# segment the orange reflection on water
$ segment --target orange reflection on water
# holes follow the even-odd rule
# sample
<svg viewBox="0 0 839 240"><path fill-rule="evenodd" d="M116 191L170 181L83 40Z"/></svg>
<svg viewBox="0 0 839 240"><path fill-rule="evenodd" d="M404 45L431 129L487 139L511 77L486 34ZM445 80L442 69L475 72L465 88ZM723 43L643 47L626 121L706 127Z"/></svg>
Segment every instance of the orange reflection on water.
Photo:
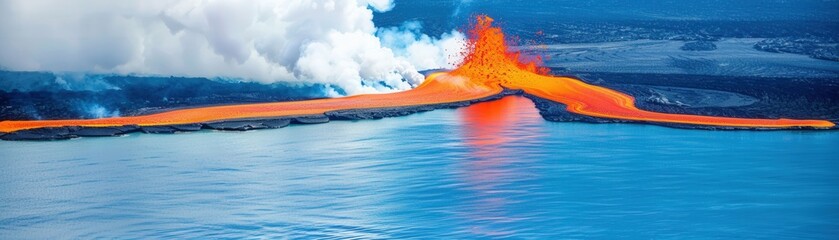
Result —
<svg viewBox="0 0 839 240"><path fill-rule="evenodd" d="M505 143L512 140L506 138L502 133L511 123L516 121L519 116L511 114L518 98L506 97L497 101L476 104L460 111L463 125L468 126L464 130L466 133L466 139L470 146L475 147L479 147Z"/></svg>
<svg viewBox="0 0 839 240"><path fill-rule="evenodd" d="M521 162L530 160L518 158L515 145L527 142L529 138L538 138L542 130L538 127L542 121L541 117L530 100L519 96L509 96L496 101L480 103L458 110L461 124L461 136L467 148L470 157L459 162L461 179L469 192L475 197L469 200L469 207L458 214L477 224L467 229L473 234L490 237L501 237L515 234L515 229L501 229L500 226L510 226L504 223L523 221L523 217L515 216L516 212L508 211L515 203L510 197L527 193L527 189L518 188L512 189L516 182L529 179L533 176L519 167Z"/></svg>
<svg viewBox="0 0 839 240"><path fill-rule="evenodd" d="M464 126L465 139L469 146L476 147L482 147L502 144L515 141L521 138L528 138L537 131L526 132L524 128L528 125L541 121L541 117L530 100L519 96L508 96L496 101L477 103L460 111L460 117ZM507 134L509 133L520 133L518 134Z"/></svg>

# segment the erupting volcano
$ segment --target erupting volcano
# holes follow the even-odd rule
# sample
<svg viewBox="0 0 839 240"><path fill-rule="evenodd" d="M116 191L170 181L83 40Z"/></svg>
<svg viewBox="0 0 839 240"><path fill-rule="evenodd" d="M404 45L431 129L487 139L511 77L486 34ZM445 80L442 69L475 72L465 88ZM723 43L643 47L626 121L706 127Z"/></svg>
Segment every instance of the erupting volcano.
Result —
<svg viewBox="0 0 839 240"><path fill-rule="evenodd" d="M577 79L566 77L556 77L549 75L547 69L538 67L536 62L520 61L520 53L509 49L501 29L492 25L493 19L487 16L478 16L473 24L463 63L451 72L430 74L423 84L411 90L397 93L361 95L341 98L288 102L234 105L186 109L139 116L93 119L18 121L0 121L0 131L9 133L23 130L77 126L89 128L100 128L130 126L147 127L186 124L199 124L246 119L284 119L305 116L327 117L330 112L352 110L375 112L384 109L423 107L456 103L467 103L490 99L506 93L505 89L520 90L534 97L546 99L566 105L569 112L593 117L651 123L696 125L717 127L762 128L780 129L787 128L831 128L835 125L831 121L817 120L770 119L755 119L705 116L661 113L642 110L636 107L632 96L610 89L589 84Z"/></svg>

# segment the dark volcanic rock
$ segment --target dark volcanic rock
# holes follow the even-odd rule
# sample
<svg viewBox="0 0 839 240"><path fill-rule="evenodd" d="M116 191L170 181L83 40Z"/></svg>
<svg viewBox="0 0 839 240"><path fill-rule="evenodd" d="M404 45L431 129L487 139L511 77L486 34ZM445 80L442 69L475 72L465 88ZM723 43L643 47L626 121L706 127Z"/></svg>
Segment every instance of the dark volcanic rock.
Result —
<svg viewBox="0 0 839 240"><path fill-rule="evenodd" d="M316 124L325 123L329 122L329 118L325 115L310 115L312 116L307 116L297 117L292 120L292 123L301 124Z"/></svg>
<svg viewBox="0 0 839 240"><path fill-rule="evenodd" d="M645 101L656 104L673 105L675 105L679 107L689 107L690 105L680 102L682 101L674 100L672 101L663 94L658 92L651 92L652 95L646 98Z"/></svg>
<svg viewBox="0 0 839 240"><path fill-rule="evenodd" d="M80 127L79 126L77 130L70 132L74 135L81 137L87 137L110 136L116 136L138 131L139 127L135 125L125 125L127 126L113 127Z"/></svg>
<svg viewBox="0 0 839 240"><path fill-rule="evenodd" d="M264 129L269 127L263 125L263 120L242 120L240 121L229 121L209 123L205 124L206 127L211 129L233 131L244 131L258 129Z"/></svg>
<svg viewBox="0 0 839 240"><path fill-rule="evenodd" d="M55 140L68 139L78 137L70 133L78 129L77 127L58 127L56 128L43 128L22 130L6 134L2 136L2 140Z"/></svg>
<svg viewBox="0 0 839 240"><path fill-rule="evenodd" d="M404 116L419 112L434 110L433 108L422 106L417 106L413 107L388 108L368 109L357 109L333 111L324 114L333 120L355 120L378 119L389 117L393 117Z"/></svg>
<svg viewBox="0 0 839 240"><path fill-rule="evenodd" d="M200 131L204 125L196 123L194 124L178 124L174 125L152 126L146 126L140 127L140 131L144 133L173 134L171 133L181 132Z"/></svg>
<svg viewBox="0 0 839 240"><path fill-rule="evenodd" d="M684 51L709 51L716 50L717 46L712 42L708 41L696 41L694 42L686 42L680 49Z"/></svg>
<svg viewBox="0 0 839 240"><path fill-rule="evenodd" d="M127 133L139 131L140 127L137 125L123 125L125 126L115 127L116 128L123 131L125 133Z"/></svg>
<svg viewBox="0 0 839 240"><path fill-rule="evenodd" d="M178 130L172 127L168 126L144 126L140 128L143 133L147 133L166 134L171 134L177 132Z"/></svg>
<svg viewBox="0 0 839 240"><path fill-rule="evenodd" d="M465 107L471 105L471 102L467 101L463 102L459 102L447 103L437 104L436 107L439 108L448 108L452 109L456 108Z"/></svg>
<svg viewBox="0 0 839 240"><path fill-rule="evenodd" d="M784 53L807 55L813 58L818 59L832 61L839 61L839 46L834 38L812 38L808 37L804 38L788 38L774 38L762 40L754 45L754 48L758 50L767 52Z"/></svg>
<svg viewBox="0 0 839 240"><path fill-rule="evenodd" d="M178 131L199 131L201 130L203 126L202 124L195 123L193 124L186 124L170 125L170 127Z"/></svg>
<svg viewBox="0 0 839 240"><path fill-rule="evenodd" d="M839 46L834 46L831 48L822 48L813 50L810 56L816 59L826 60L833 61L839 61Z"/></svg>
<svg viewBox="0 0 839 240"><path fill-rule="evenodd" d="M600 118L582 115L570 112L566 110L567 106L564 104L541 98L528 94L523 95L532 100L539 111L543 118L549 121L564 122L569 122L574 121L594 123L605 123L628 122L624 120Z"/></svg>
<svg viewBox="0 0 839 240"><path fill-rule="evenodd" d="M270 119L262 121L262 125L268 128L274 129L277 128L282 128L287 126L290 125L291 121L290 119Z"/></svg>

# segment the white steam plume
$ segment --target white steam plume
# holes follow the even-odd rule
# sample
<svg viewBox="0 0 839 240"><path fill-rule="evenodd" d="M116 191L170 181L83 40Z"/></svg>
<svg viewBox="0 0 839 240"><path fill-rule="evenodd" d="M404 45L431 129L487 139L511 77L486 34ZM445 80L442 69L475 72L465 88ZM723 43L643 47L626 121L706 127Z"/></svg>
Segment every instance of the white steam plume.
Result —
<svg viewBox="0 0 839 240"><path fill-rule="evenodd" d="M464 34L453 30L452 32L443 34L439 39L431 37L421 33L422 27L419 22L412 21L404 23L399 27L379 29L377 35L384 46L394 50L396 55L406 59L419 69L438 69L442 68L449 69L456 67L462 61L466 38Z"/></svg>
<svg viewBox="0 0 839 240"><path fill-rule="evenodd" d="M445 52L463 45L463 34L454 32L437 39L421 34L417 24L378 31L387 41L380 40L372 20L374 11L387 11L394 6L391 0L141 0L0 0L0 65L9 70L160 75L243 79L269 83L278 81L323 84L335 87L335 94L356 94L409 89L424 80L417 70L448 67L451 63L450 55Z"/></svg>

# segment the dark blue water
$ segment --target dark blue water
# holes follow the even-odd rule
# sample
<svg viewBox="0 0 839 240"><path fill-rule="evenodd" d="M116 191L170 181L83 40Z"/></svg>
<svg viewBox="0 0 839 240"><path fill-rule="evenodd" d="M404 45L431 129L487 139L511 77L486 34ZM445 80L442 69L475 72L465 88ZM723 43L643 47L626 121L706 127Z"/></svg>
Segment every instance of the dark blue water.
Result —
<svg viewBox="0 0 839 240"><path fill-rule="evenodd" d="M839 132L802 132L702 131L629 124L556 123L543 121L526 98L511 98L456 110L441 110L404 117L371 121L341 122L247 132L205 132L169 135L133 135L116 138L91 138L53 142L0 142L0 239L109 238L297 238L420 239L487 238L544 239L703 239L726 238L788 239L832 239L839 233Z"/></svg>

